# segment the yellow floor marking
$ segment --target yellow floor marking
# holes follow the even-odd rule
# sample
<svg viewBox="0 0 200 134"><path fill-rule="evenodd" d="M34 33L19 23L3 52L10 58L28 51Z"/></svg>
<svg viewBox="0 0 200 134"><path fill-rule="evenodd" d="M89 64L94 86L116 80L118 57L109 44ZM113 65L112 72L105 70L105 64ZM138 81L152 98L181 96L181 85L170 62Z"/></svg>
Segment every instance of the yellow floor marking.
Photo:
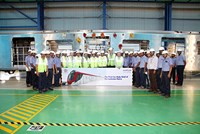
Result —
<svg viewBox="0 0 200 134"><path fill-rule="evenodd" d="M21 104L24 105L25 105L29 107L36 108L36 109L41 107L33 105L26 103Z"/></svg>
<svg viewBox="0 0 200 134"><path fill-rule="evenodd" d="M5 127L0 125L0 130L2 130L8 133L11 133L13 131Z"/></svg>
<svg viewBox="0 0 200 134"><path fill-rule="evenodd" d="M27 120L25 121L28 121L32 119L33 118L44 109L52 102L59 96L54 96L54 98L48 102L47 103L45 106L36 112L35 111L34 115ZM15 134L15 132L16 132L24 125L19 126L16 130L15 130L10 134Z"/></svg>
<svg viewBox="0 0 200 134"><path fill-rule="evenodd" d="M0 115L3 117L11 120L17 122L21 120L19 120L14 118L3 114L4 115Z"/></svg>
<svg viewBox="0 0 200 134"><path fill-rule="evenodd" d="M18 107L20 107L34 111L37 111L37 109L32 108L25 106L22 104Z"/></svg>
<svg viewBox="0 0 200 134"><path fill-rule="evenodd" d="M8 124L14 128L17 128L18 126L14 124ZM0 119L0 121L6 122L8 122L2 119Z"/></svg>
<svg viewBox="0 0 200 134"><path fill-rule="evenodd" d="M44 98L41 96L38 97L33 98L38 101L48 101L52 98L54 97Z"/></svg>
<svg viewBox="0 0 200 134"><path fill-rule="evenodd" d="M27 118L23 116L10 112L7 112L7 114L14 116L18 118L20 118L26 120L27 120Z"/></svg>
<svg viewBox="0 0 200 134"><path fill-rule="evenodd" d="M47 103L46 102L45 100L37 99L33 98L33 99L29 101L33 101L39 103L39 102L43 104L43 103Z"/></svg>
<svg viewBox="0 0 200 134"><path fill-rule="evenodd" d="M31 115L23 112L21 112L17 110L12 109L12 111L18 113L22 115L24 115L28 117L32 116Z"/></svg>
<svg viewBox="0 0 200 134"><path fill-rule="evenodd" d="M34 114L34 112L32 111L30 111L26 109L18 107L15 107L15 109L17 109L30 113Z"/></svg>
<svg viewBox="0 0 200 134"><path fill-rule="evenodd" d="M26 103L38 106L42 106L46 103L40 104L37 103L39 102L30 101L28 102L26 102Z"/></svg>

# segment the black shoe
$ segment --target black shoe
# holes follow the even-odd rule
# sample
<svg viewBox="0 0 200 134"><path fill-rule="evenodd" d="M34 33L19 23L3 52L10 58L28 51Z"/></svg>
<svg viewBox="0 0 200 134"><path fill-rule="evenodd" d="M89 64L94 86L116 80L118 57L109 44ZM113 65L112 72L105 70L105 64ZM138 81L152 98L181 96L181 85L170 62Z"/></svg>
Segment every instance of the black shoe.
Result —
<svg viewBox="0 0 200 134"><path fill-rule="evenodd" d="M43 93L40 89L39 93L42 94Z"/></svg>
<svg viewBox="0 0 200 134"><path fill-rule="evenodd" d="M165 98L170 98L170 95L165 95Z"/></svg>
<svg viewBox="0 0 200 134"><path fill-rule="evenodd" d="M52 88L47 88L52 91L53 90L55 89Z"/></svg>
<svg viewBox="0 0 200 134"><path fill-rule="evenodd" d="M153 92L153 90L148 90L148 92Z"/></svg>

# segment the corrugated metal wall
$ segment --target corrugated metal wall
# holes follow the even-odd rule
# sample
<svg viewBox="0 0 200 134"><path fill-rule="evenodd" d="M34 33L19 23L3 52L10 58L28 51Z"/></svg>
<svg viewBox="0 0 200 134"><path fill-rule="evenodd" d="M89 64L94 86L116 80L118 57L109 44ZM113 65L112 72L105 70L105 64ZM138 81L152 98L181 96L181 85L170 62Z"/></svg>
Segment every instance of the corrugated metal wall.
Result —
<svg viewBox="0 0 200 134"><path fill-rule="evenodd" d="M67 3L45 3L45 30L66 30L89 29L103 29L102 8L102 3L98 2L86 3ZM119 29L150 30L164 30L164 3L131 3L123 2L113 3L107 2L107 29ZM200 4L173 4L172 21L172 30L176 31L200 31ZM0 5L0 26L25 26L36 25L34 22L28 19L24 16L18 12L10 8L9 5ZM15 7L20 9L21 11L37 21L37 4L11 4Z"/></svg>

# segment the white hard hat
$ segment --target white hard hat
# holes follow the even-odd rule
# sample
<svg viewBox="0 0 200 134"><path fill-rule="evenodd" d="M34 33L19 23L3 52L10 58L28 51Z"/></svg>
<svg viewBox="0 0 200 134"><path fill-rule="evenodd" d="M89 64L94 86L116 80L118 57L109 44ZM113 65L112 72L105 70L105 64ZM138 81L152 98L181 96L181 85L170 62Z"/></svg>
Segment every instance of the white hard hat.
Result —
<svg viewBox="0 0 200 134"><path fill-rule="evenodd" d="M142 49L138 52L141 53L146 52Z"/></svg>
<svg viewBox="0 0 200 134"><path fill-rule="evenodd" d="M151 52L148 50L145 52L148 54Z"/></svg>
<svg viewBox="0 0 200 134"><path fill-rule="evenodd" d="M176 53L174 52L171 54L176 55Z"/></svg>
<svg viewBox="0 0 200 134"><path fill-rule="evenodd" d="M70 53L74 53L74 51L70 51Z"/></svg>
<svg viewBox="0 0 200 134"><path fill-rule="evenodd" d="M101 53L104 53L104 51L101 51Z"/></svg>
<svg viewBox="0 0 200 134"><path fill-rule="evenodd" d="M50 51L46 50L48 51L45 51L45 54L50 54Z"/></svg>
<svg viewBox="0 0 200 134"><path fill-rule="evenodd" d="M156 54L159 54L159 52L156 52Z"/></svg>
<svg viewBox="0 0 200 134"><path fill-rule="evenodd" d="M38 54L37 53L36 57L40 57L42 55Z"/></svg>
<svg viewBox="0 0 200 134"><path fill-rule="evenodd" d="M95 51L93 51L92 54L95 54Z"/></svg>
<svg viewBox="0 0 200 134"><path fill-rule="evenodd" d="M46 54L46 52L45 51L41 51L41 54Z"/></svg>
<svg viewBox="0 0 200 134"><path fill-rule="evenodd" d="M181 52L182 52L182 48L181 50L180 48L176 51Z"/></svg>
<svg viewBox="0 0 200 134"><path fill-rule="evenodd" d="M133 54L133 51L130 51L129 54Z"/></svg>
<svg viewBox="0 0 200 134"><path fill-rule="evenodd" d="M57 51L56 54L60 54L60 51Z"/></svg>
<svg viewBox="0 0 200 134"><path fill-rule="evenodd" d="M113 48L109 48L109 50L113 50Z"/></svg>
<svg viewBox="0 0 200 134"><path fill-rule="evenodd" d="M100 55L99 51L98 53L97 51L97 55Z"/></svg>
<svg viewBox="0 0 200 134"><path fill-rule="evenodd" d="M164 47L160 47L159 50L164 50Z"/></svg>
<svg viewBox="0 0 200 134"><path fill-rule="evenodd" d="M154 52L156 51L152 48L151 47L150 52Z"/></svg>
<svg viewBox="0 0 200 134"><path fill-rule="evenodd" d="M28 50L28 52L32 52L32 50Z"/></svg>
<svg viewBox="0 0 200 134"><path fill-rule="evenodd" d="M125 54L128 54L130 52L126 51L125 50Z"/></svg>
<svg viewBox="0 0 200 134"><path fill-rule="evenodd" d="M168 54L168 50L167 52L166 50L161 53L163 54Z"/></svg>
<svg viewBox="0 0 200 134"><path fill-rule="evenodd" d="M55 52L53 51L51 51L49 52L55 54Z"/></svg>
<svg viewBox="0 0 200 134"><path fill-rule="evenodd" d="M36 54L37 53L34 49L33 51L30 52Z"/></svg>
<svg viewBox="0 0 200 134"><path fill-rule="evenodd" d="M64 50L64 51L61 52L64 54L66 54L68 52Z"/></svg>

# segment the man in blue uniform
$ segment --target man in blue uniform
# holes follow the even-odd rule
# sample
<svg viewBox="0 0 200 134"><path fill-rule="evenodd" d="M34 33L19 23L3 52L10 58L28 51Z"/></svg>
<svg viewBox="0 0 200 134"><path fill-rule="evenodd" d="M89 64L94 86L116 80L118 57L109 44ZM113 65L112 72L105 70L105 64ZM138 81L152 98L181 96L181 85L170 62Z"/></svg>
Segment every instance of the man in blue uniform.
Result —
<svg viewBox="0 0 200 134"><path fill-rule="evenodd" d="M172 61L173 65L171 74L170 81L171 83L171 77L173 80L173 84L175 84L176 78L176 53L172 53L171 56Z"/></svg>
<svg viewBox="0 0 200 134"><path fill-rule="evenodd" d="M146 88L146 74L145 74L147 71L147 58L144 54L144 50L141 49L139 53L140 53L140 65L139 63L140 70L140 82L141 88Z"/></svg>
<svg viewBox="0 0 200 134"><path fill-rule="evenodd" d="M36 72L36 58L37 60L36 56L36 52L34 49L32 52L32 56L30 60L31 69L31 73L32 81L33 90L37 90L38 88L38 80L37 76L35 72Z"/></svg>
<svg viewBox="0 0 200 134"><path fill-rule="evenodd" d="M178 86L182 86L183 82L183 75L186 64L186 60L185 56L181 54L182 52L181 48L180 50L179 48L177 52L178 54L176 58L176 65L178 78L178 82L175 84Z"/></svg>
<svg viewBox="0 0 200 134"><path fill-rule="evenodd" d="M61 65L60 52L58 52L60 51L56 52L55 63L55 70L54 83L55 87L59 87L60 85L61 71Z"/></svg>
<svg viewBox="0 0 200 134"><path fill-rule="evenodd" d="M47 52L47 56L48 66L48 70L47 83L47 87L49 90L53 90L52 86L52 82L54 70L55 63L54 58L54 51L49 51L51 52Z"/></svg>
<svg viewBox="0 0 200 134"><path fill-rule="evenodd" d="M162 47L159 48L159 53L158 64L158 68L156 72L157 88L160 90L158 91L161 91L161 80L160 76L162 68L162 62L164 58L163 59L162 53L164 50L164 48ZM158 92L160 93L162 92Z"/></svg>
<svg viewBox="0 0 200 134"><path fill-rule="evenodd" d="M135 76L135 87L138 87L136 88L140 87L140 67L139 69L140 62L140 58L138 54L138 52L134 52L134 61L132 63L134 68Z"/></svg>
<svg viewBox="0 0 200 134"><path fill-rule="evenodd" d="M128 68L129 66L129 62L130 62L129 58L128 51L125 51L125 56L123 62L123 66L124 68Z"/></svg>
<svg viewBox="0 0 200 134"><path fill-rule="evenodd" d="M163 51L162 53L163 57L162 64L162 71L160 76L161 78L161 83L162 81L161 86L162 86L161 89L162 95L166 97L167 98L171 97L170 96L170 77L172 69L173 64L171 59L172 58L168 57L168 53L167 51Z"/></svg>
<svg viewBox="0 0 200 134"><path fill-rule="evenodd" d="M26 83L27 87L29 87L33 84L30 83L32 83L31 76L31 67L30 63L32 55L31 57L31 50L28 50L28 54L25 58L26 74Z"/></svg>

